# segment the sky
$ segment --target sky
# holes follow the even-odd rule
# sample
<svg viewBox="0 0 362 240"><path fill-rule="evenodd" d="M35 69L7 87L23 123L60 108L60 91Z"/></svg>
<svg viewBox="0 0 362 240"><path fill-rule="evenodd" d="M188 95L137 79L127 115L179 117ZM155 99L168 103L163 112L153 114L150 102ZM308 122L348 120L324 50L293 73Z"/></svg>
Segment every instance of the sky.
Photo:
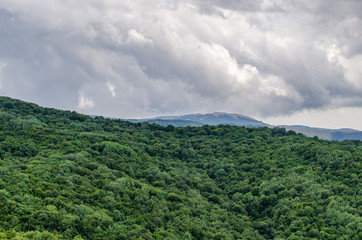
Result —
<svg viewBox="0 0 362 240"><path fill-rule="evenodd" d="M0 0L0 95L7 96L36 103L42 106L71 110L87 114L124 118L137 118L194 113L221 112L231 112L247 115L272 124L300 124L318 127L362 129L362 1L358 0L206 0L76 0L31 0Z"/></svg>

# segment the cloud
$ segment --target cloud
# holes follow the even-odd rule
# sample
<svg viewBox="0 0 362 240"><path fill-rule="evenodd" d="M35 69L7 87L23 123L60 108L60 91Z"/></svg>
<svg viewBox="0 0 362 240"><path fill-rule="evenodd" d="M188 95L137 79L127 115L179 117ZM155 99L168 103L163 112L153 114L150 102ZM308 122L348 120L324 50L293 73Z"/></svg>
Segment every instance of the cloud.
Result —
<svg viewBox="0 0 362 240"><path fill-rule="evenodd" d="M240 1L207 0L203 1L184 0L180 1L141 0L133 1L48 1L0 0L0 63L7 63L0 71L0 94L27 100L51 107L76 110L85 113L127 118L195 112L229 111L255 116L269 117L292 114L296 112L317 109L334 109L346 107L362 107L362 73L360 67L362 63L362 3L358 1L285 1L276 0Z"/></svg>
<svg viewBox="0 0 362 240"><path fill-rule="evenodd" d="M132 29L128 31L128 36L127 43L139 45L150 44L152 43L152 41L151 39L147 39L145 36L138 32L134 29Z"/></svg>
<svg viewBox="0 0 362 240"><path fill-rule="evenodd" d="M2 76L2 70L5 68L7 64L5 63L0 63L0 91L3 87L2 80L1 74Z"/></svg>
<svg viewBox="0 0 362 240"><path fill-rule="evenodd" d="M116 90L115 92L116 87L113 85L109 83L106 84L113 98L114 97L116 96Z"/></svg>
<svg viewBox="0 0 362 240"><path fill-rule="evenodd" d="M81 93L80 92L79 97L78 108L81 109L85 109L92 108L94 107L94 103L92 99L88 98L87 98Z"/></svg>

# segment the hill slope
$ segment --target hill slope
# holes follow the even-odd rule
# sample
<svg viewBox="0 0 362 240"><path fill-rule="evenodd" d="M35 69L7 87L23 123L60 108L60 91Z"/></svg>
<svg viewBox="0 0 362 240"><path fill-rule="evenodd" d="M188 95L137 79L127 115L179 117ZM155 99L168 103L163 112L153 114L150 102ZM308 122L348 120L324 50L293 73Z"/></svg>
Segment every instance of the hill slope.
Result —
<svg viewBox="0 0 362 240"><path fill-rule="evenodd" d="M362 143L358 141L330 142L305 137L281 128L249 128L234 126L211 126L176 128L172 126L164 127L154 124L128 122L97 117L93 118L73 112L50 109L0 96L0 239L318 239L362 239L361 216Z"/></svg>

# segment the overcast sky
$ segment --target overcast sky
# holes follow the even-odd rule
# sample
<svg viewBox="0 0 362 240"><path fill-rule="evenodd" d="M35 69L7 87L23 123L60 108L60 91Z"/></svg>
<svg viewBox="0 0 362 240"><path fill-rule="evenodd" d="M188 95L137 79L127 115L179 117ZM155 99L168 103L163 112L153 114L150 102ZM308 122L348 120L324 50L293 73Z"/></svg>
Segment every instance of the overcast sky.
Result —
<svg viewBox="0 0 362 240"><path fill-rule="evenodd" d="M255 0L251 1L223 0L76 0L0 0L0 94L36 103L43 106L73 110L83 113L125 118L134 118L202 112L222 111L240 113L274 124L300 124L333 128L350 127L362 130L362 0Z"/></svg>

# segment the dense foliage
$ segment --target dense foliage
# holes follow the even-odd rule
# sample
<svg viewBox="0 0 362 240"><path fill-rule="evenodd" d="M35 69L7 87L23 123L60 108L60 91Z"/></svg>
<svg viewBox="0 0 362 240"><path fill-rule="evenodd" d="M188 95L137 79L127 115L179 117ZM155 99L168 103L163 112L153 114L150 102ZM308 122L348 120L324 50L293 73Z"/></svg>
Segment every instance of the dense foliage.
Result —
<svg viewBox="0 0 362 240"><path fill-rule="evenodd" d="M37 105L0 97L0 239L362 239L362 220L361 173L362 145L360 141L331 142L303 136L281 128L250 128L230 126L210 126L177 128L144 123L133 123L99 117L93 118L73 112L38 107Z"/></svg>

